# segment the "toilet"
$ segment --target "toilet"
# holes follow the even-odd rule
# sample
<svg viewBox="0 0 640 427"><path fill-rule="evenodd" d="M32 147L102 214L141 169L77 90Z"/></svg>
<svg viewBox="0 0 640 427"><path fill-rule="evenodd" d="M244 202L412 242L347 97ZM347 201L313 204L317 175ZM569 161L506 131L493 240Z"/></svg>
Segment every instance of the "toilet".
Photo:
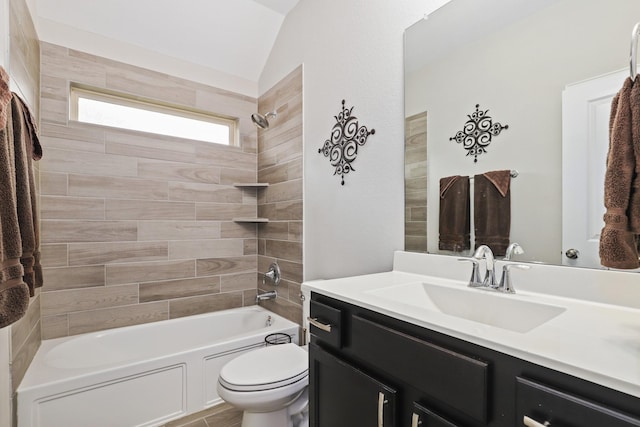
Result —
<svg viewBox="0 0 640 427"><path fill-rule="evenodd" d="M306 350L293 343L269 346L242 354L224 365L220 372L217 387L219 396L228 403L244 411L243 416L242 427L308 427L308 354Z"/></svg>

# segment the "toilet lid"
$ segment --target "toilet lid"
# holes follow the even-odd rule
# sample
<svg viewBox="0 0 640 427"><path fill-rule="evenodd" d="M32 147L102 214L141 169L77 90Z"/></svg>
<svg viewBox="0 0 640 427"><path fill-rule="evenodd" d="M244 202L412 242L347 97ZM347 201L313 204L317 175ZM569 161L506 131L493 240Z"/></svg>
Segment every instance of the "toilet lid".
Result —
<svg viewBox="0 0 640 427"><path fill-rule="evenodd" d="M220 372L219 381L222 386L230 390L239 391L257 391L274 389L308 379L308 353L294 343L280 345L270 346L242 354L224 365Z"/></svg>

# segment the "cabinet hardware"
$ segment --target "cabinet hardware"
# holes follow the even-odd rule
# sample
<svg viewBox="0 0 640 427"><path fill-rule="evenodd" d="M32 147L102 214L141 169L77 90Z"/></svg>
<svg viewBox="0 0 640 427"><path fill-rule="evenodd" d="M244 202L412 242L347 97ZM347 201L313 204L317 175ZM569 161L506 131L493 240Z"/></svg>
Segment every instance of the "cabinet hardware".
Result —
<svg viewBox="0 0 640 427"><path fill-rule="evenodd" d="M319 322L317 318L315 318L307 317L307 319L311 325L312 325L322 330L327 332L331 332L332 326L331 324L326 324Z"/></svg>
<svg viewBox="0 0 640 427"><path fill-rule="evenodd" d="M417 427L421 425L422 425L422 420L421 422L419 414L413 413L411 427Z"/></svg>
<svg viewBox="0 0 640 427"><path fill-rule="evenodd" d="M543 422L542 424L534 420L527 416L524 416L523 421L524 425L528 427L550 427L551 423L547 421Z"/></svg>
<svg viewBox="0 0 640 427"><path fill-rule="evenodd" d="M388 403L383 392L379 392L378 401L378 427L384 427L384 405Z"/></svg>

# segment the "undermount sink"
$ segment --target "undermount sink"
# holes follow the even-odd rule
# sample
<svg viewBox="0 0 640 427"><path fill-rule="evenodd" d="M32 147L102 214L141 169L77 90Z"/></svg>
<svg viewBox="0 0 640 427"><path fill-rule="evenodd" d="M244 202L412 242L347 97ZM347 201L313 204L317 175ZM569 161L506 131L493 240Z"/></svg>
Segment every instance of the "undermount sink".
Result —
<svg viewBox="0 0 640 427"><path fill-rule="evenodd" d="M413 306L427 310L433 311L516 332L525 333L547 322L564 312L567 308L548 304L521 300L512 295L502 294L481 289L459 288L429 283L418 282L373 290L367 293L396 302Z"/></svg>

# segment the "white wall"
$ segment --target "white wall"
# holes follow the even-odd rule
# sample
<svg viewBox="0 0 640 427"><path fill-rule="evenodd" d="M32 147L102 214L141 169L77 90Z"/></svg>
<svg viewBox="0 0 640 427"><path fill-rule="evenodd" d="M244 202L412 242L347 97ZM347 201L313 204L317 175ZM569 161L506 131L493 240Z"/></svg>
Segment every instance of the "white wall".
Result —
<svg viewBox="0 0 640 427"><path fill-rule="evenodd" d="M6 69L8 68L9 54L9 43L10 39L9 28L10 22L9 13L10 15L9 6L9 0L0 0L0 64Z"/></svg>
<svg viewBox="0 0 640 427"><path fill-rule="evenodd" d="M0 426L4 427L11 425L12 410L11 405L11 386L10 363L10 346L11 342L10 335L10 327L0 328Z"/></svg>
<svg viewBox="0 0 640 427"><path fill-rule="evenodd" d="M264 92L299 64L304 63L304 280L354 275L389 270L392 265L392 251L404 248L404 179L403 30L448 0L405 0L401 1L341 0L301 0L286 18L259 82L259 91ZM362 124L377 131L360 151L353 165L356 170L345 177L345 186L340 186L340 177L335 176L327 158L318 153L335 122L334 115L339 114L342 99L346 99L347 106L355 106L354 114Z"/></svg>
<svg viewBox="0 0 640 427"><path fill-rule="evenodd" d="M257 83L249 80L222 72L197 64L165 55L130 44L45 19L40 18L35 22L40 40L54 44L67 47L84 52L167 74L253 97L257 97Z"/></svg>

